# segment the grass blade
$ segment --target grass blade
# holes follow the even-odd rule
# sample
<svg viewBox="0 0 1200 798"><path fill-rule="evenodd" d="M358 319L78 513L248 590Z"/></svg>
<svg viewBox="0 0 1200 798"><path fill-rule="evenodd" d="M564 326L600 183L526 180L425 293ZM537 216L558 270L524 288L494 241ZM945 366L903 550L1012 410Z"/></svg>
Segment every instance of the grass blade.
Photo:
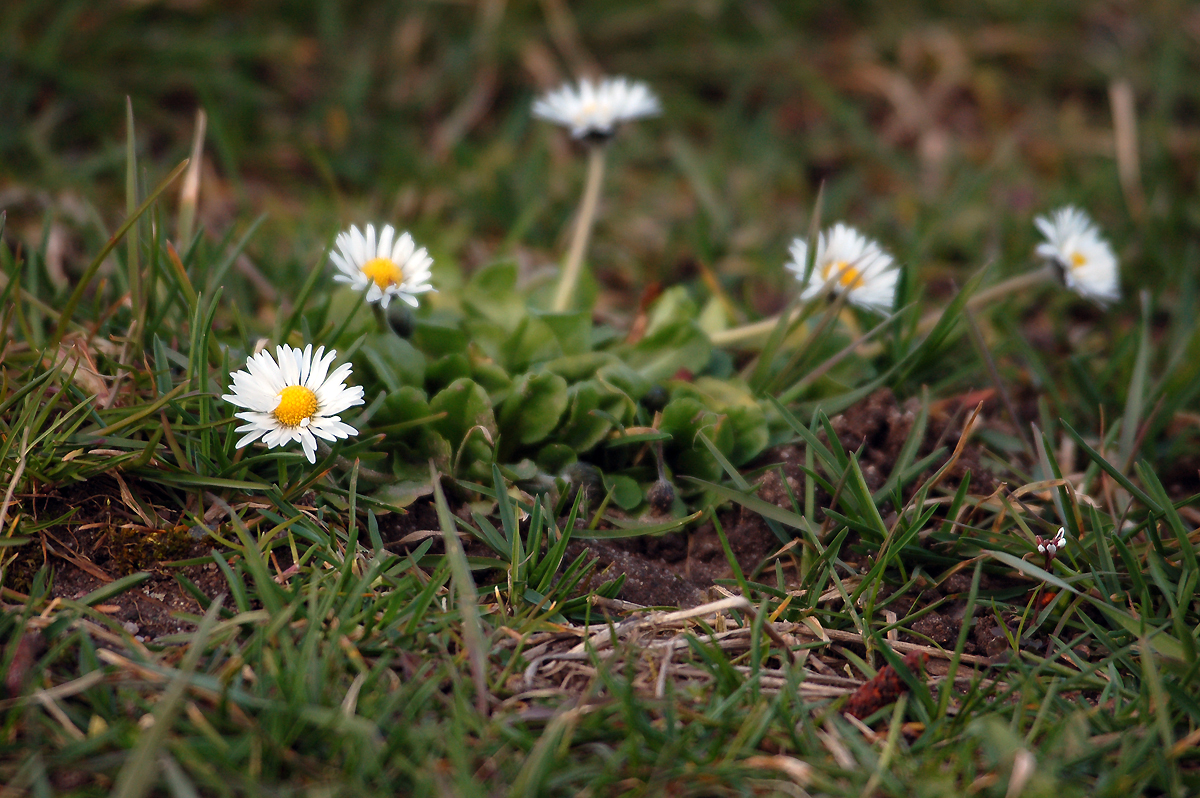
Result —
<svg viewBox="0 0 1200 798"><path fill-rule="evenodd" d="M182 708L189 682L205 649L208 637L216 623L223 601L219 598L210 605L192 638L178 670L174 674L162 698L157 703L153 712L154 723L147 730L143 731L132 753L118 775L111 795L115 798L140 798L148 793L158 772L158 757L172 731L174 719Z"/></svg>
<svg viewBox="0 0 1200 798"><path fill-rule="evenodd" d="M184 160L171 171L116 231L90 264L79 279L78 283L59 313L59 319L47 348L53 350L58 346L75 311L85 292L106 258L139 219L186 168L189 161Z"/></svg>
<svg viewBox="0 0 1200 798"><path fill-rule="evenodd" d="M482 717L488 714L488 693L487 689L485 640L479 615L477 591L465 553L456 533L456 524L441 487L440 475L432 461L430 467L430 477L433 485L437 513L442 529L458 607L463 619L463 633L475 689L475 707Z"/></svg>

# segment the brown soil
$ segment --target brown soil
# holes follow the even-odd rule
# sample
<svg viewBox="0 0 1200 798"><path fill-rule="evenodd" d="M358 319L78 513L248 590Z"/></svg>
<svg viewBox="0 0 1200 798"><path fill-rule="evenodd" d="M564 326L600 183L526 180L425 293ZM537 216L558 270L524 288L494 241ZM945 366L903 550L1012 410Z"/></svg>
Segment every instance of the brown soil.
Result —
<svg viewBox="0 0 1200 798"><path fill-rule="evenodd" d="M75 507L76 513L67 522L52 526L25 547L16 567L10 569L7 588L28 591L32 573L45 562L55 569L52 595L75 600L122 576L142 571L152 574L145 583L103 602L100 610L132 634L150 639L191 629L187 616L201 614L203 607L176 579L176 573L187 577L210 599L227 590L222 573L211 560L212 541L178 525L167 500L155 502L153 486L134 485L131 492L118 481L104 478L36 497L22 497L23 504L35 518L52 519ZM593 584L625 575L620 599L637 605L691 607L715 598L714 582L734 577L712 521L692 530L660 536L609 540L575 540L568 552L569 560L586 551L598 560ZM830 421L846 451L858 451L867 485L875 490L885 482L918 414L915 401L900 405L889 390L879 391ZM758 515L735 505L718 516L741 570L751 578L780 551L781 542ZM759 498L790 509L792 496L804 495L803 451L793 446L770 451L756 465ZM425 537L433 537L438 551L441 545L438 521L432 502L418 501L405 513L380 517L380 532L388 549L398 551L414 547ZM942 445L950 452L959 439L964 414L952 403L943 403L931 416L918 458ZM952 490L967 472L971 472L972 492L989 492L996 480L980 466L980 450L969 443L943 483ZM942 644L955 640L961 618L954 616L955 606L943 604L940 613L926 614L913 625L913 631ZM988 653L998 644L991 638L975 641L971 648ZM168 563L208 557L210 562L179 567ZM797 571L788 553L781 556L790 579ZM480 545L468 541L468 553L489 553ZM130 502L133 494L142 501L141 511ZM921 602L937 600L942 594L930 593ZM823 507L831 498L818 492ZM933 470L914 481L918 486ZM273 563L282 571L289 563Z"/></svg>
<svg viewBox="0 0 1200 798"><path fill-rule="evenodd" d="M46 565L54 572L50 596L76 601L122 577L141 572L151 574L147 580L93 607L125 631L143 640L190 630L194 626L185 616L202 614L204 609L193 595L182 588L175 574L188 578L210 599L228 590L224 577L214 562L178 567L169 563L210 556L211 542L168 520L179 513L145 501L154 497L153 487L133 485L143 503L135 507L128 482L99 478L39 495L18 497L33 521L58 518L74 510L65 523L52 525L26 544L5 575L4 587L19 593L30 590L35 572Z"/></svg>

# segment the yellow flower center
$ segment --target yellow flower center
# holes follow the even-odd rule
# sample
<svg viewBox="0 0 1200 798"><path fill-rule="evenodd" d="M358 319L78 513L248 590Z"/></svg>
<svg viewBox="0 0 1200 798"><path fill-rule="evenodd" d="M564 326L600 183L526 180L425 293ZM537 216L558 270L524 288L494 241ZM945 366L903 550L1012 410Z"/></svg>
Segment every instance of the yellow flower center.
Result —
<svg viewBox="0 0 1200 798"><path fill-rule="evenodd" d="M1079 252L1075 252L1070 255L1070 259L1072 268L1078 268L1086 264L1087 260L1083 254Z"/></svg>
<svg viewBox="0 0 1200 798"><path fill-rule="evenodd" d="M845 289L853 289L861 286L863 282L863 278L860 272L854 267L843 261L838 261L825 267L823 274L824 278L827 280L836 275L839 284Z"/></svg>
<svg viewBox="0 0 1200 798"><path fill-rule="evenodd" d="M403 283L404 278L402 269L394 262L387 258L376 257L366 262L361 268L362 273L375 283L382 291L391 286L397 286Z"/></svg>
<svg viewBox="0 0 1200 798"><path fill-rule="evenodd" d="M275 417L281 424L293 427L298 426L304 421L310 418L317 412L318 404L316 394L307 387L297 385L284 388L279 394L279 402L273 413Z"/></svg>

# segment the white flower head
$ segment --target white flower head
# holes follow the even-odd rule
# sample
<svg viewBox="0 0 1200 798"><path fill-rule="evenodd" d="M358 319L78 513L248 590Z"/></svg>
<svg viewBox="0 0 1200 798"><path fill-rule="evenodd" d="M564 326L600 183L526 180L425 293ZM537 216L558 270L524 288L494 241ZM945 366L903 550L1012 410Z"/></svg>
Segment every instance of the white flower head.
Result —
<svg viewBox="0 0 1200 798"><path fill-rule="evenodd" d="M1100 231L1085 212L1071 205L1054 211L1050 216L1037 217L1034 222L1047 240L1036 247L1037 255L1053 263L1059 271L1066 287L1103 305L1120 299L1118 261L1108 241L1102 237Z"/></svg>
<svg viewBox="0 0 1200 798"><path fill-rule="evenodd" d="M885 314L891 312L895 302L899 271L892 258L878 243L867 238L848 225L839 223L819 235L813 268L801 298L808 299L817 296L831 280L834 292L847 294L847 301L869 310ZM796 238L789 249L793 260L784 266L794 273L798 279L804 279L808 253L808 243L802 238Z"/></svg>
<svg viewBox="0 0 1200 798"><path fill-rule="evenodd" d="M1035 536L1039 553L1046 555L1049 559L1053 559L1059 551L1064 550L1066 546L1065 527L1060 527L1054 537L1048 541L1039 536Z"/></svg>
<svg viewBox="0 0 1200 798"><path fill-rule="evenodd" d="M383 308L387 307L392 297L397 297L414 308L418 306L417 295L434 290L430 283L432 259L425 248L417 248L410 234L406 232L397 237L395 229L390 225L383 225L377 239L374 226L367 224L363 233L356 225L338 235L335 241L336 250L330 252L330 257L340 273L334 276L335 281L349 283L355 290L365 290L367 301L380 303Z"/></svg>
<svg viewBox="0 0 1200 798"><path fill-rule="evenodd" d="M660 114L661 110L658 99L645 83L619 77L605 79L596 83L586 78L580 80L576 86L567 83L537 99L532 110L534 116L550 121L570 129L573 138L580 139L591 137L603 140L613 135L618 125L627 121Z"/></svg>
<svg viewBox="0 0 1200 798"><path fill-rule="evenodd" d="M351 374L351 364L344 364L329 372L329 367L337 355L334 349L324 354L324 347L319 347L314 354L311 344L300 350L284 344L276 348L278 363L266 349L247 359L246 370L232 373L232 393L221 396L225 400L245 410L234 415L247 423L236 428L236 432L245 434L237 443L238 449L261 438L269 449L293 441L299 441L309 462L315 464L316 436L332 442L358 433L356 429L340 420L338 414L365 401L362 386L348 387L343 382Z"/></svg>

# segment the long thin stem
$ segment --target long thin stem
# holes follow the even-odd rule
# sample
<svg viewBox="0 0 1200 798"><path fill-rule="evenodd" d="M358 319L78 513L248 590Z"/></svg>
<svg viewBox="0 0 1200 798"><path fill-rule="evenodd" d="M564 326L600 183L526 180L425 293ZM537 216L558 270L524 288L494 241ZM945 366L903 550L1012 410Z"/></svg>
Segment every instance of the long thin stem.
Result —
<svg viewBox="0 0 1200 798"><path fill-rule="evenodd" d="M380 333L386 334L392 332L390 324L387 318L387 313L380 303L372 303L372 310Z"/></svg>
<svg viewBox="0 0 1200 798"><path fill-rule="evenodd" d="M570 307L580 275L584 255L593 225L595 220L603 174L606 148L603 143L591 144L589 151L588 171L584 194L571 245L556 292L552 306L553 312L564 312Z"/></svg>
<svg viewBox="0 0 1200 798"><path fill-rule="evenodd" d="M977 309L1007 295L1025 290L1033 286L1056 277L1056 271L1052 263L1045 266L1008 279L975 294L967 301L967 306L973 310ZM739 345L767 335L771 332L779 321L779 315L738 327L713 333L710 337L715 346L728 346ZM924 333L932 329L941 316L941 310L935 310L923 317L918 325L918 331ZM789 320L789 325L798 316L800 311L796 309Z"/></svg>
<svg viewBox="0 0 1200 798"><path fill-rule="evenodd" d="M973 311L1008 295L1023 291L1040 283L1056 278L1057 273L1053 264L1048 263L1043 267L1010 278L976 293L967 300L967 307ZM941 310L931 312L922 318L918 324L918 332L925 333L932 329L937 323L941 315Z"/></svg>
<svg viewBox="0 0 1200 798"><path fill-rule="evenodd" d="M350 324L357 312L365 302L367 290L366 289L356 292L358 295L354 304L331 337L323 338L334 346ZM378 317L376 317L377 322L378 324ZM386 330L381 331L386 332Z"/></svg>
<svg viewBox="0 0 1200 798"><path fill-rule="evenodd" d="M741 344L769 334L779 322L780 316L776 315L762 320L734 328L715 332L710 336L712 343L716 346L729 346ZM793 311L787 322L789 326L802 312L799 308Z"/></svg>

